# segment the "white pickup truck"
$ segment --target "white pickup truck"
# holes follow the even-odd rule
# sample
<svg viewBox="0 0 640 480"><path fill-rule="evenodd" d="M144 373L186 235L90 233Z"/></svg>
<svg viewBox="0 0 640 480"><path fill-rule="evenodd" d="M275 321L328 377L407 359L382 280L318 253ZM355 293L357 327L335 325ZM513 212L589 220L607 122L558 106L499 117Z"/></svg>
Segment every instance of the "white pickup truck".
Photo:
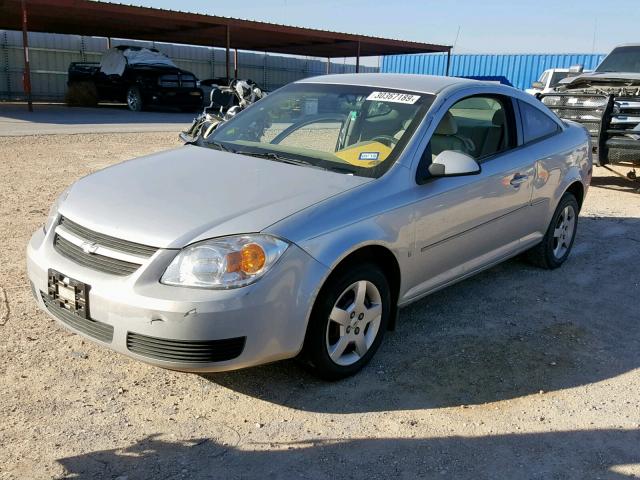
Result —
<svg viewBox="0 0 640 480"><path fill-rule="evenodd" d="M532 83L531 88L524 90L531 95L550 93L558 83L572 74L571 68L555 68L545 70L540 76L538 80Z"/></svg>

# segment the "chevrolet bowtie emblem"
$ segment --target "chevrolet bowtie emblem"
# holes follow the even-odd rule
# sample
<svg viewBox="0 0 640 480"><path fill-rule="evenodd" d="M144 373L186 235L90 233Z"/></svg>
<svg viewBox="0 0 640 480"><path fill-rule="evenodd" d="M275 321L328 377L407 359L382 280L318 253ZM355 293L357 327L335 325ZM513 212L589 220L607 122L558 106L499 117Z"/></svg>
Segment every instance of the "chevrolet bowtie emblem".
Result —
<svg viewBox="0 0 640 480"><path fill-rule="evenodd" d="M82 249L85 254L95 254L98 248L98 245L92 242L83 242L81 246Z"/></svg>

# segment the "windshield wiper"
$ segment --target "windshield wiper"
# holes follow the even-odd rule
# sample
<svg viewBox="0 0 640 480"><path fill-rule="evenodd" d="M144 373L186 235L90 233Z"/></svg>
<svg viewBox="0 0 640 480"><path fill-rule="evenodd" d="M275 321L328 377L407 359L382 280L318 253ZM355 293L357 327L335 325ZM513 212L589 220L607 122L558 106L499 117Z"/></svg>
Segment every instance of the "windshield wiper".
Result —
<svg viewBox="0 0 640 480"><path fill-rule="evenodd" d="M234 151L233 153L261 158L268 159L284 163L301 166L307 166L324 169L324 168L309 162L300 159L296 159L289 157L285 157L278 154L274 152L258 152L238 151Z"/></svg>
<svg viewBox="0 0 640 480"><path fill-rule="evenodd" d="M279 162L293 165L309 167L329 171L333 171L345 174L355 174L354 170L347 167L333 166L321 166L305 160L283 156L274 152L255 152L235 150L230 149L218 142L208 141L209 145L231 153L267 159Z"/></svg>
<svg viewBox="0 0 640 480"><path fill-rule="evenodd" d="M206 144L212 148L215 148L222 151L233 153L240 153L233 150L221 143L216 141L208 141Z"/></svg>

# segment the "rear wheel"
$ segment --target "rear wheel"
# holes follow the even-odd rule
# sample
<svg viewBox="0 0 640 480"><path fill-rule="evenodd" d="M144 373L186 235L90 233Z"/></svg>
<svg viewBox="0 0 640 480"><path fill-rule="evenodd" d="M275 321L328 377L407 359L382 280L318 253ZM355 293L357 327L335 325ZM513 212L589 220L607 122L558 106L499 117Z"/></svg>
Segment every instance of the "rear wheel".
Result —
<svg viewBox="0 0 640 480"><path fill-rule="evenodd" d="M569 255L574 241L577 228L579 206L574 195L570 193L565 193L558 205L542 242L527 252L527 257L529 261L537 266L548 269L555 269L562 265Z"/></svg>
<svg viewBox="0 0 640 480"><path fill-rule="evenodd" d="M129 88L127 92L127 99L126 97L128 108L132 111L138 112L143 110L143 102L141 94L139 88L134 86Z"/></svg>
<svg viewBox="0 0 640 480"><path fill-rule="evenodd" d="M357 267L343 270L331 277L322 289L313 308L301 358L313 373L325 379L334 380L353 375L366 365L374 355L381 342L389 320L391 309L391 296L388 282L385 276L378 267L372 264L365 264Z"/></svg>

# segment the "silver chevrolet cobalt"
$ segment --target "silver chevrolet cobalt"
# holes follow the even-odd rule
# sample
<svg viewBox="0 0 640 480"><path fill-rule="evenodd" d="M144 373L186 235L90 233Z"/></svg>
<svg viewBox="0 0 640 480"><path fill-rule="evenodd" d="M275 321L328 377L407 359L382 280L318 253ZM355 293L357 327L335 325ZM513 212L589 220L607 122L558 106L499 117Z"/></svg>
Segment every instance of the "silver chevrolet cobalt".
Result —
<svg viewBox="0 0 640 480"><path fill-rule="evenodd" d="M394 326L398 308L523 252L539 267L558 268L568 257L575 237L578 215L592 175L590 142L585 128L557 118L532 96L500 85L453 78L383 74L322 76L290 84L248 108L199 143L121 163L83 178L61 193L43 228L35 232L28 246L28 273L38 305L71 330L112 349L157 366L184 371L224 371L298 356L316 375L333 380L356 373L374 356L386 331Z"/></svg>

